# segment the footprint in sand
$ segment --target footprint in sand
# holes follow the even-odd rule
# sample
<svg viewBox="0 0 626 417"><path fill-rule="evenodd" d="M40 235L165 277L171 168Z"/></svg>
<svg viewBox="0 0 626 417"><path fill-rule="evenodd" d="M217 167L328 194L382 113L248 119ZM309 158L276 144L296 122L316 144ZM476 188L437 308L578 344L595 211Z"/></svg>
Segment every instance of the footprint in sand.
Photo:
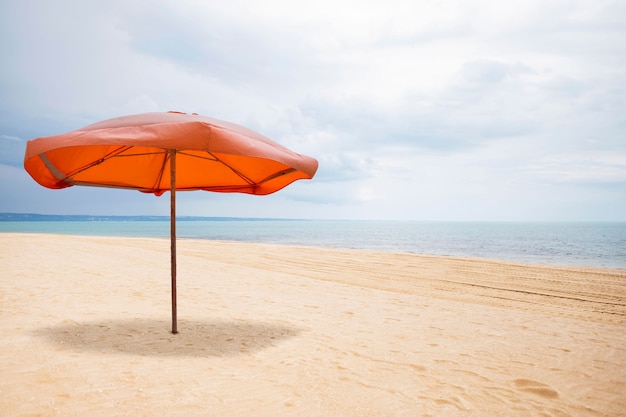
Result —
<svg viewBox="0 0 626 417"><path fill-rule="evenodd" d="M513 381L517 389L522 391L531 393L546 398L558 398L558 392L554 390L547 385L540 382L535 381L526 379L517 379Z"/></svg>

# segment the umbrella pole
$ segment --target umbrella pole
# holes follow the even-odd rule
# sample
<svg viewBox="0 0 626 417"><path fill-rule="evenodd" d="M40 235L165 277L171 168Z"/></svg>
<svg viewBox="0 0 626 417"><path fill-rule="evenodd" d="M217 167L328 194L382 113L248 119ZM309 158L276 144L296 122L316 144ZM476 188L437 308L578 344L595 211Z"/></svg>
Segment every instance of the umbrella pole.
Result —
<svg viewBox="0 0 626 417"><path fill-rule="evenodd" d="M170 150L170 223L171 245L171 287L172 309L172 333L177 335L177 315L176 272L176 150Z"/></svg>

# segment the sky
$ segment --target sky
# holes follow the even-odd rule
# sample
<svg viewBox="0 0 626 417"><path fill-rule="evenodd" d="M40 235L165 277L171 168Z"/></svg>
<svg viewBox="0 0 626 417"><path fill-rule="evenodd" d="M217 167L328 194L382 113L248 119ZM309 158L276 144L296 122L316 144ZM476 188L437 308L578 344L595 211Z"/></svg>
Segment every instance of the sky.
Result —
<svg viewBox="0 0 626 417"><path fill-rule="evenodd" d="M299 153L317 158L320 167L313 180L299 181L270 196L194 192L178 193L177 215L194 216L442 221L626 221L626 1L585 0L531 0L498 2L475 0L318 0L314 2L279 0L190 0L164 1L0 0L0 212L111 215L169 215L169 194L159 197L132 191L82 187L51 191L36 184L22 167L26 141L73 130L101 120L129 114L173 110L204 115L244 125Z"/></svg>

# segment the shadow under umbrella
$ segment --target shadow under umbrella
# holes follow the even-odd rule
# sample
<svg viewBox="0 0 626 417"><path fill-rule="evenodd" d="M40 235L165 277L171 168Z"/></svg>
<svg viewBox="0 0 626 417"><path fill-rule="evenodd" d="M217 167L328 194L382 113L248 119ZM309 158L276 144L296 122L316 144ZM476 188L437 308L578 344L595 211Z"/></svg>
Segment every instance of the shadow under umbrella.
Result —
<svg viewBox="0 0 626 417"><path fill-rule="evenodd" d="M34 331L35 335L62 349L99 352L105 354L117 353L134 355L171 357L180 356L196 357L219 356L232 356L251 353L275 346L282 341L296 336L303 330L289 325L243 320L223 320L211 319L203 321L181 320L180 325L186 330L176 335L164 331L167 326L168 320L136 319L125 319L88 322L76 322L40 328Z"/></svg>

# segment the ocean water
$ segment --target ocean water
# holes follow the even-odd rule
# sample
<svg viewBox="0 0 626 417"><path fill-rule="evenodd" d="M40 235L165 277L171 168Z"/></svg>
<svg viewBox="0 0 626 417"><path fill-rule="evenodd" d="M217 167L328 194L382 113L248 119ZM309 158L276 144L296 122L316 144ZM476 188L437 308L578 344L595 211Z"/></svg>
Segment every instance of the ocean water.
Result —
<svg viewBox="0 0 626 417"><path fill-rule="evenodd" d="M620 222L438 222L366 221L281 220L237 219L219 220L178 219L177 224L177 238L188 238L301 245L343 248L366 249L436 255L472 257L557 265L576 265L626 269L626 222ZM169 222L163 218L152 220L130 218L122 220L93 218L89 220L23 221L0 221L0 232L49 233L88 235L143 237L169 237Z"/></svg>

